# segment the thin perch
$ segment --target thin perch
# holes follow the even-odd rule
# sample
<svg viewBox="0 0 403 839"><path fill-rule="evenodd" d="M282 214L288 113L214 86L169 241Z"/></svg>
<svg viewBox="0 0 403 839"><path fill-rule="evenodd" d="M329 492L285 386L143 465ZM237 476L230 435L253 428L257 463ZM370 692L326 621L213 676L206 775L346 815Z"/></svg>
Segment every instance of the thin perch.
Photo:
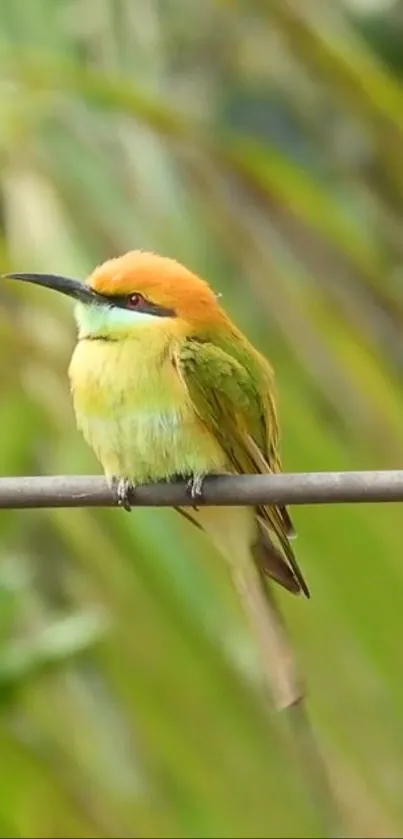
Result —
<svg viewBox="0 0 403 839"><path fill-rule="evenodd" d="M198 505L235 506L266 504L298 505L340 503L396 502L403 501L403 470L381 471L298 473L287 473L272 475L255 475L219 476L207 478L203 486L203 497L198 501ZM102 476L48 476L44 477L14 477L0 478L0 508L7 509L50 507L99 507L114 506L118 503L116 495ZM138 486L131 500L134 506L176 507L192 505L185 481Z"/></svg>

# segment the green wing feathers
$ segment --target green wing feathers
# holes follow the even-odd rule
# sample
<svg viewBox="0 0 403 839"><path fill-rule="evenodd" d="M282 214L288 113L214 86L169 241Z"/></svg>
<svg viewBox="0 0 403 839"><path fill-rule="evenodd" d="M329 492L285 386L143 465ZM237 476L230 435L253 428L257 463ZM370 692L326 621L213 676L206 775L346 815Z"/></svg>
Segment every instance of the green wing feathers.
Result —
<svg viewBox="0 0 403 839"><path fill-rule="evenodd" d="M182 344L175 360L198 415L219 442L226 454L231 469L238 474L248 473L253 474L277 473L282 470L278 451L279 433L273 392L274 384L271 368L253 349L242 343L235 344L235 351L231 342L231 352L215 344L192 339ZM262 506L257 507L258 539L252 550L256 561L265 572L291 591L302 591L309 596L306 584L297 564L289 540L294 533L291 520L286 508L278 506Z"/></svg>

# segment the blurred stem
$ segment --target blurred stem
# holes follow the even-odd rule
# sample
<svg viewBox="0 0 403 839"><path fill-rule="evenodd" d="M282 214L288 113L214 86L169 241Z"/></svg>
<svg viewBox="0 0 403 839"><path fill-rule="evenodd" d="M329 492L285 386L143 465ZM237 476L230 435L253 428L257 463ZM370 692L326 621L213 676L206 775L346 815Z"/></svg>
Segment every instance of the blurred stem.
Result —
<svg viewBox="0 0 403 839"><path fill-rule="evenodd" d="M300 775L305 783L315 809L320 815L324 837L331 837L340 835L341 820L328 776L327 770L310 724L306 711L302 684L291 645L287 636L286 630L274 600L270 594L265 580L253 563L249 562L240 568L232 567L232 576L257 643L263 668L263 672L270 696L276 709L284 715L291 741L291 750L295 752L299 765Z"/></svg>

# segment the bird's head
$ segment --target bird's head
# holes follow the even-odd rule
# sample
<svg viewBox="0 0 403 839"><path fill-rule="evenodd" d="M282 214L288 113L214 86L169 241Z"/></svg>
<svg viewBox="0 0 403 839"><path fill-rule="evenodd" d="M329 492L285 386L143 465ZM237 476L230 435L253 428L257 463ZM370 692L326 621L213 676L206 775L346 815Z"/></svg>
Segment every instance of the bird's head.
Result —
<svg viewBox="0 0 403 839"><path fill-rule="evenodd" d="M139 328L150 326L159 327L168 321L179 331L196 333L220 325L225 318L217 297L207 283L175 260L142 251L132 251L122 256L109 260L97 267L85 283L56 275L32 274L7 274L5 278L17 279L45 286L67 295L76 300L76 317L80 338L124 338L136 333Z"/></svg>

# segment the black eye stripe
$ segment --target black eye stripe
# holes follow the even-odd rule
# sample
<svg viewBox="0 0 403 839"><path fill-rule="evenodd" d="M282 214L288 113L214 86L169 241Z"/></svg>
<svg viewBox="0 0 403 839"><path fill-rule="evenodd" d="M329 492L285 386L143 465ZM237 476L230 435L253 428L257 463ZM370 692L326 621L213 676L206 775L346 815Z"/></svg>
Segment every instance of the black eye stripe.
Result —
<svg viewBox="0 0 403 839"><path fill-rule="evenodd" d="M159 317L176 317L176 313L173 308L161 306L150 301L145 298L139 293L139 302L134 306L130 304L130 300L135 296L136 292L134 292L130 295L117 295L105 296L105 302L110 306L122 308L136 312L153 315Z"/></svg>

